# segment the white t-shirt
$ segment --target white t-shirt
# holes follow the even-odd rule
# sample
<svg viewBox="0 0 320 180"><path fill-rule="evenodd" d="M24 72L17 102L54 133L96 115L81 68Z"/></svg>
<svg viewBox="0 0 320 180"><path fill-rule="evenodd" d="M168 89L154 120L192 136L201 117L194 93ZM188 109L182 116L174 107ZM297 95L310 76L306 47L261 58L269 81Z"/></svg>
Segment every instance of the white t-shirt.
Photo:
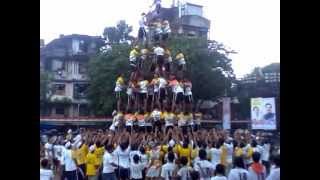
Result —
<svg viewBox="0 0 320 180"><path fill-rule="evenodd" d="M182 93L184 93L184 91L181 85L180 84L176 84L178 85L175 85L173 90L175 94Z"/></svg>
<svg viewBox="0 0 320 180"><path fill-rule="evenodd" d="M163 56L165 52L163 48L161 47L157 47L154 49L154 53L158 56L160 55Z"/></svg>
<svg viewBox="0 0 320 180"><path fill-rule="evenodd" d="M269 176L265 179L267 180L280 180L280 168L274 168L276 169L272 169Z"/></svg>
<svg viewBox="0 0 320 180"><path fill-rule="evenodd" d="M190 88L189 86L185 88L185 95L187 96L192 95L192 93L191 86Z"/></svg>
<svg viewBox="0 0 320 180"><path fill-rule="evenodd" d="M227 150L227 156L226 160L227 158L227 163L232 164L233 152L233 145L231 142L230 144L224 143L225 146Z"/></svg>
<svg viewBox="0 0 320 180"><path fill-rule="evenodd" d="M128 94L126 95L130 95L129 96L133 94L133 89L130 87L128 87L126 93Z"/></svg>
<svg viewBox="0 0 320 180"><path fill-rule="evenodd" d="M115 167L110 164L114 163L115 164L113 155L106 151L104 154L103 159L103 173L113 173L115 169Z"/></svg>
<svg viewBox="0 0 320 180"><path fill-rule="evenodd" d="M53 146L54 152L54 154L55 158L56 158L61 162L63 150L64 146L60 145L55 145Z"/></svg>
<svg viewBox="0 0 320 180"><path fill-rule="evenodd" d="M159 79L159 88L165 88L166 87L167 83L166 79L165 79L161 77Z"/></svg>
<svg viewBox="0 0 320 180"><path fill-rule="evenodd" d="M240 168L233 168L235 169L231 169L230 174L229 172L228 180L241 180L245 179L249 180L248 179L249 174L247 170Z"/></svg>
<svg viewBox="0 0 320 180"><path fill-rule="evenodd" d="M141 81L138 83L140 87L140 93L147 93L147 87L148 81L144 80L145 81Z"/></svg>
<svg viewBox="0 0 320 180"><path fill-rule="evenodd" d="M213 174L215 168L216 167L207 160L200 160L196 162L194 166L195 171L199 172L200 176L200 180L210 180L210 179Z"/></svg>
<svg viewBox="0 0 320 180"><path fill-rule="evenodd" d="M48 169L40 169L40 180L53 180L54 177L53 172L52 170Z"/></svg>
<svg viewBox="0 0 320 180"><path fill-rule="evenodd" d="M270 151L270 144L264 144L263 147L263 152L261 156L261 159L264 161L269 161Z"/></svg>
<svg viewBox="0 0 320 180"><path fill-rule="evenodd" d="M147 155L145 154L141 154L140 152L140 159L141 163L145 164L146 166L148 164L149 160Z"/></svg>
<svg viewBox="0 0 320 180"><path fill-rule="evenodd" d="M174 126L174 114L170 113L168 113L168 114L165 118L165 126Z"/></svg>
<svg viewBox="0 0 320 180"><path fill-rule="evenodd" d="M223 176L214 176L216 177L212 177L211 180L227 180L227 177Z"/></svg>
<svg viewBox="0 0 320 180"><path fill-rule="evenodd" d="M248 170L249 175L249 179L252 180L259 180L263 178L263 176L265 180L266 177L266 170L267 169L263 168L263 172L262 173L258 175L257 172L256 174L250 166Z"/></svg>
<svg viewBox="0 0 320 180"><path fill-rule="evenodd" d="M183 166L185 167L180 168L178 172L177 171L178 176L182 177L179 179L183 180L187 180L188 176L190 179L191 175L191 172L192 168L187 166Z"/></svg>
<svg viewBox="0 0 320 180"><path fill-rule="evenodd" d="M220 163L220 162L222 151L221 149L212 148L210 149L211 157L211 162L213 165L215 170L216 165Z"/></svg>
<svg viewBox="0 0 320 180"><path fill-rule="evenodd" d="M47 142L44 147L45 149L45 156L48 160L49 159L51 158L53 154L52 155L53 150L52 152L53 146L52 144Z"/></svg>
<svg viewBox="0 0 320 180"><path fill-rule="evenodd" d="M258 145L254 148L253 147L253 152L257 152L261 154L259 155L262 155L264 150L264 148L262 146Z"/></svg>
<svg viewBox="0 0 320 180"><path fill-rule="evenodd" d="M159 110L155 110L151 113L151 116L155 121L159 121L160 120L161 112Z"/></svg>
<svg viewBox="0 0 320 180"><path fill-rule="evenodd" d="M64 156L65 171L75 171L77 168L75 161L72 158L72 150L68 149L66 149L63 154Z"/></svg>
<svg viewBox="0 0 320 180"><path fill-rule="evenodd" d="M142 172L145 167L145 165L141 163L135 164L136 163L131 163L130 170L130 174L131 178L136 179L142 179Z"/></svg>
<svg viewBox="0 0 320 180"><path fill-rule="evenodd" d="M117 164L123 168L129 168L130 164L129 161L130 155L129 157L130 151L130 145L127 149L123 151L121 150L120 146L118 146L113 153L116 159L115 164Z"/></svg>
<svg viewBox="0 0 320 180"><path fill-rule="evenodd" d="M136 150L132 151L131 150L129 154L130 160L130 162L133 163L134 162L133 159L134 155L136 155L140 156L140 151Z"/></svg>
<svg viewBox="0 0 320 180"><path fill-rule="evenodd" d="M166 179L164 180L169 180L169 176L172 177L173 172L175 168L175 164L170 162L167 163L162 166L161 173L161 177L164 178Z"/></svg>

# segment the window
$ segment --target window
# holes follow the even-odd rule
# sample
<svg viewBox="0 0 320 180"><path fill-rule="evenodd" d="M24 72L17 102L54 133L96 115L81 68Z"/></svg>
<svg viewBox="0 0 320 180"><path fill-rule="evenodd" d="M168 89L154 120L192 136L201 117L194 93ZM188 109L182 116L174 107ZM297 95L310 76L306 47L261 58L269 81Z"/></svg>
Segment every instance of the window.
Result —
<svg viewBox="0 0 320 180"><path fill-rule="evenodd" d="M80 50L80 41L76 39L73 39L72 42L72 48L73 54L77 54Z"/></svg>
<svg viewBox="0 0 320 180"><path fill-rule="evenodd" d="M63 95L61 96L65 95L65 84L55 84L54 87L54 94L57 95Z"/></svg>
<svg viewBox="0 0 320 180"><path fill-rule="evenodd" d="M55 114L58 115L65 115L65 108L63 107L56 107L55 110Z"/></svg>
<svg viewBox="0 0 320 180"><path fill-rule="evenodd" d="M79 62L79 67L78 65L79 69L78 72L79 70L79 74L86 74L87 72L87 64L83 62Z"/></svg>
<svg viewBox="0 0 320 180"><path fill-rule="evenodd" d="M52 60L52 71L56 71L60 70L64 68L64 65L62 61L57 59L53 59L55 60Z"/></svg>
<svg viewBox="0 0 320 180"><path fill-rule="evenodd" d="M74 84L74 98L77 99L82 99L86 97L87 87L88 89L88 84Z"/></svg>
<svg viewBox="0 0 320 180"><path fill-rule="evenodd" d="M79 108L79 116L89 116L89 109L87 105L81 105Z"/></svg>

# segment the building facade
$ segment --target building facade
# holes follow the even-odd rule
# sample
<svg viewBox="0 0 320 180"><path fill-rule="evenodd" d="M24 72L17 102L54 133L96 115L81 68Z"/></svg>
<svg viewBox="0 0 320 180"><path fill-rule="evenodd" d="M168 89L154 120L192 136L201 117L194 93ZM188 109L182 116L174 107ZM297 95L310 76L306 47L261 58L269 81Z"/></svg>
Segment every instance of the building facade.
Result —
<svg viewBox="0 0 320 180"><path fill-rule="evenodd" d="M101 37L74 34L66 36L61 35L59 38L52 41L40 49L40 68L51 75L52 79L50 86L51 91L48 105L46 106L46 110L42 111L42 116L71 117L86 116L90 114L88 107L88 103L86 96L87 89L89 85L87 72L88 68L88 63L91 56L96 54L105 43Z"/></svg>
<svg viewBox="0 0 320 180"><path fill-rule="evenodd" d="M173 34L180 35L202 37L207 38L210 27L210 22L207 18L203 17L203 6L189 3L183 3L185 4L178 3L178 6L174 3L172 7L170 8L162 8L160 9L160 13L158 15L155 11L151 11L151 12L147 14L147 19L148 23L150 23L155 20L157 19L168 20Z"/></svg>

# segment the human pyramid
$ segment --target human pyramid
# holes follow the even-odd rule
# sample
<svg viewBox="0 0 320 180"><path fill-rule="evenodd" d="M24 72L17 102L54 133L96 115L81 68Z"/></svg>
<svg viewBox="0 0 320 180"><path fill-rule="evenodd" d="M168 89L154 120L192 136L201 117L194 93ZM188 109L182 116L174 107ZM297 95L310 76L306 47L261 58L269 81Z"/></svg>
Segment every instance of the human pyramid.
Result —
<svg viewBox="0 0 320 180"><path fill-rule="evenodd" d="M168 21L160 18L156 18L146 21L145 13L143 13L139 22L140 26L138 36L138 42L133 45L129 55L129 62L131 71L129 81L125 82L124 77L124 73L120 73L116 80L114 89L117 101L117 111L113 115L113 122L110 129L114 130L118 128L124 128L125 126L129 129L138 130L163 130L174 127L176 125L184 128L191 127L197 130L200 124L201 116L200 112L193 113L193 108L192 83L186 73L186 60L183 52L179 48L173 59L170 49L168 47L168 40L171 34L170 26ZM144 26L148 24L148 36ZM127 97L126 104L124 98L124 93Z"/></svg>

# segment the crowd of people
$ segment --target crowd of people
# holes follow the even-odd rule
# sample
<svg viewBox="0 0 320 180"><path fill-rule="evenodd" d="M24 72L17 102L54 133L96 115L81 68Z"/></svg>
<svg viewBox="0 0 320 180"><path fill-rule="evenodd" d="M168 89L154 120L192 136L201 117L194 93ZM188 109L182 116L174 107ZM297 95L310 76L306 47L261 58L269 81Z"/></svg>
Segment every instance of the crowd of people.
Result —
<svg viewBox="0 0 320 180"><path fill-rule="evenodd" d="M254 135L249 131L240 129L236 130L231 137L229 132L225 130L215 129L183 129L176 126L166 132L157 130L151 131L130 130L122 129L110 130L107 127L105 131L101 129L98 130L81 128L77 133L73 133L71 129L64 135L51 134L50 137L42 138L40 145L40 160L41 158L40 177L41 180L47 179L78 180L86 179L90 180L143 179L151 180L158 179L176 179L187 180L191 179L210 180L280 180L280 150L275 150L269 139L264 134L259 132Z"/></svg>

